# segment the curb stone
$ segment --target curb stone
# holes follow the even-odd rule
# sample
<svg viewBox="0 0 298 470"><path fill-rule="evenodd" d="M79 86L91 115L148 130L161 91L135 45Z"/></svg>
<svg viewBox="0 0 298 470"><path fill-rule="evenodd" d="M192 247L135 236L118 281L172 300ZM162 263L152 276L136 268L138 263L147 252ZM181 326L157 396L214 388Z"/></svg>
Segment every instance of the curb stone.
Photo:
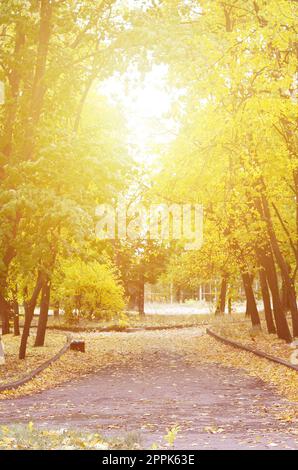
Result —
<svg viewBox="0 0 298 470"><path fill-rule="evenodd" d="M0 392L12 390L16 389L23 385L31 380L46 369L47 368L53 363L55 362L64 354L69 350L71 342L71 338L68 334L66 343L60 350L60 351L53 356L42 364L32 371L27 375L20 379L10 383L6 384L0 386Z"/></svg>
<svg viewBox="0 0 298 470"><path fill-rule="evenodd" d="M298 366L291 363L287 361L268 354L262 351L255 349L232 340L230 340L221 336L207 328L206 331L208 335L225 344L233 347L239 349L247 351L256 355L260 357L279 364L296 371L297 373L298 371Z"/></svg>

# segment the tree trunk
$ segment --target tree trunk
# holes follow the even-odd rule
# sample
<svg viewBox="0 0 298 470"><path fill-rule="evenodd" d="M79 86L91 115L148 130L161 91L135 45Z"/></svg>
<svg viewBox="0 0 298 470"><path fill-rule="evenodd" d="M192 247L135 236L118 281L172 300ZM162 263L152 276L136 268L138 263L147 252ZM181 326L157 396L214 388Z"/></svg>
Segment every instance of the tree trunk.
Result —
<svg viewBox="0 0 298 470"><path fill-rule="evenodd" d="M276 329L274 323L272 311L271 304L270 296L267 281L266 274L264 270L260 269L259 273L260 283L262 294L264 309L265 317L267 328L269 334L274 334L276 333Z"/></svg>
<svg viewBox="0 0 298 470"><path fill-rule="evenodd" d="M0 366L3 365L5 365L5 357L4 350L1 338L1 335L0 337Z"/></svg>
<svg viewBox="0 0 298 470"><path fill-rule="evenodd" d="M46 89L44 81L48 52L49 43L51 35L52 16L54 3L50 0L40 0L40 16L39 37L37 49L37 55L35 67L34 78L31 89L32 91L29 110L23 122L24 137L23 150L23 155L25 159L31 159L34 151L35 137L37 130L37 125L39 121ZM0 144L0 153L3 153L6 158L10 156L12 149L13 127L17 110L17 103L19 92L20 77L17 69L13 69L10 75L11 95L11 99L10 104L7 110L8 114L3 135ZM21 27L17 27L14 56L19 70L19 64L22 57L22 49L25 39L25 34ZM3 302L5 291L1 281L0 290L0 308L2 316L2 327L5 334L9 332L9 312ZM13 243L9 240L7 249L3 259L6 271L3 277L6 283L7 274L9 265L15 254ZM12 239L14 239L18 226L21 214L17 214ZM0 179L5 177L1 164L0 173ZM23 342L25 345L25 337Z"/></svg>
<svg viewBox="0 0 298 470"><path fill-rule="evenodd" d="M56 303L55 301L53 314L55 318L59 317L60 313L60 303L58 300Z"/></svg>
<svg viewBox="0 0 298 470"><path fill-rule="evenodd" d="M181 303L181 290L179 286L176 291L176 297L175 295L176 299L176 302Z"/></svg>
<svg viewBox="0 0 298 470"><path fill-rule="evenodd" d="M28 340L31 325L37 300L42 287L42 276L39 271L34 291L31 298L29 302L25 302L25 317L24 324L19 351L19 359L25 359L26 355L27 342Z"/></svg>
<svg viewBox="0 0 298 470"><path fill-rule="evenodd" d="M141 273L139 281L138 300L138 311L140 316L144 316L145 315L144 308L144 292L145 286L144 277Z"/></svg>
<svg viewBox="0 0 298 470"><path fill-rule="evenodd" d="M258 256L261 266L265 269L267 281L271 292L272 299L273 311L275 322L277 334L279 338L291 342L292 339L288 324L283 310L281 301L280 299L277 274L274 261L270 246L266 246L266 250L258 248L257 252Z"/></svg>
<svg viewBox="0 0 298 470"><path fill-rule="evenodd" d="M250 310L249 299L246 298L246 304L245 317L248 318L250 317Z"/></svg>
<svg viewBox="0 0 298 470"><path fill-rule="evenodd" d="M228 313L231 314L232 314L232 298L229 294L228 299Z"/></svg>
<svg viewBox="0 0 298 470"><path fill-rule="evenodd" d="M13 315L14 323L14 336L20 336L19 319L19 305L17 300L14 300L13 303L13 307L14 317Z"/></svg>
<svg viewBox="0 0 298 470"><path fill-rule="evenodd" d="M11 311L11 305L6 301L5 297L7 289L8 275L10 265L16 254L14 243L18 228L20 220L20 214L18 210L17 211L16 216L11 227L12 229L11 238L5 240L6 249L3 256L2 261L2 265L5 268L1 270L0 283L0 315L2 318L2 327L4 331L3 335L9 333L9 319Z"/></svg>
<svg viewBox="0 0 298 470"><path fill-rule="evenodd" d="M24 124L24 146L23 155L26 160L31 160L34 153L37 129L43 106L46 89L45 79L46 69L50 39L52 34L52 24L54 3L50 0L40 0L40 13L39 36L38 41L36 62L33 81L31 91L30 110Z"/></svg>
<svg viewBox="0 0 298 470"><path fill-rule="evenodd" d="M221 283L220 295L218 303L215 314L218 315L223 315L225 312L226 299L227 287L227 277L223 275Z"/></svg>
<svg viewBox="0 0 298 470"><path fill-rule="evenodd" d="M15 42L14 51L10 66L11 66L11 70L8 76L9 85L8 92L8 98L5 104L5 117L3 121L3 132L0 141L0 146L1 152L4 157L0 170L0 179L4 179L5 175L4 166L8 163L12 150L13 133L15 124L18 105L20 78L20 73L23 57L23 52L25 41L25 34L23 25L21 21L16 23Z"/></svg>
<svg viewBox="0 0 298 470"><path fill-rule="evenodd" d="M254 294L252 286L252 282L251 277L249 273L242 273L242 279L247 301L247 303L249 306L249 311L252 324L253 327L259 327L261 330L261 325Z"/></svg>
<svg viewBox="0 0 298 470"><path fill-rule="evenodd" d="M47 325L50 300L50 294L51 284L49 279L47 278L44 283L42 289L41 301L40 308L40 312L35 343L35 347L43 346L44 345L46 329Z"/></svg>
<svg viewBox="0 0 298 470"><path fill-rule="evenodd" d="M285 313L289 312L291 308L290 301L290 294L284 280L282 280L281 295L281 299L283 308Z"/></svg>
<svg viewBox="0 0 298 470"><path fill-rule="evenodd" d="M292 319L293 332L293 336L298 338L298 313L296 297L296 292L294 282L290 275L289 267L280 249L273 225L269 206L266 195L263 193L261 197L264 216L273 252L276 259L278 265L281 271L282 277L286 288L289 295L289 300Z"/></svg>
<svg viewBox="0 0 298 470"><path fill-rule="evenodd" d="M264 241L264 246L257 246L255 247L257 258L260 264L265 270L268 285L271 292L273 311L276 329L278 337L287 341L287 342L291 342L292 338L280 298L278 280L273 253L273 248L270 242L274 237L275 234L272 223L268 203L265 197L263 195L262 200L259 198L255 198L254 203L256 209L260 215L261 219L266 222L267 230L266 238ZM263 181L260 191L264 191L265 187Z"/></svg>
<svg viewBox="0 0 298 470"><path fill-rule="evenodd" d="M246 304L245 313L245 317L248 318L250 317L250 310L247 298L246 300Z"/></svg>
<svg viewBox="0 0 298 470"><path fill-rule="evenodd" d="M10 332L10 326L9 322L10 312L10 306L8 302L6 300L0 292L0 312L2 320L2 335L9 334Z"/></svg>

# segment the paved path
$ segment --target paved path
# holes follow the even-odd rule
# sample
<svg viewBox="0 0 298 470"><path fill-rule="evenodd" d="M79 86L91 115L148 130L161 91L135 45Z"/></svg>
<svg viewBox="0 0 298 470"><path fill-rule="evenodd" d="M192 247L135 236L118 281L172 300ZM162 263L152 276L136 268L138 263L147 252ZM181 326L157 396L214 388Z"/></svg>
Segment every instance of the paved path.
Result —
<svg viewBox="0 0 298 470"><path fill-rule="evenodd" d="M156 360L146 357L137 365L130 367L124 366L114 370L108 367L95 374L77 380L54 389L31 396L0 402L0 423L26 422L30 421L48 428L65 427L96 430L107 436L136 432L140 435L144 446L150 447L153 442L162 442L166 429L177 423L181 428L174 446L179 449L251 449L256 448L273 449L298 448L297 436L288 433L288 425L276 419L272 410L285 407L288 403L279 397L272 389L259 380L247 376L241 371L223 367L215 364L199 364L195 366L188 364L181 355L161 355L157 352Z"/></svg>

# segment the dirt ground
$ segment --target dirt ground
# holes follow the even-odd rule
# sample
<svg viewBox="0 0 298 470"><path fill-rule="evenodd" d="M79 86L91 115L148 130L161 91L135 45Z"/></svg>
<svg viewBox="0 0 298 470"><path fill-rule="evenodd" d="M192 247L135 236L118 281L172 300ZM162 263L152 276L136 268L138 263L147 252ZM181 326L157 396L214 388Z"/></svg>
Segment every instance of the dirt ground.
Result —
<svg viewBox="0 0 298 470"><path fill-rule="evenodd" d="M148 448L154 443L164 446L165 442L163 437L171 426L180 425L180 430L175 442L175 449L298 449L298 433L290 424L277 419L274 411L281 411L289 405L289 401L280 397L273 389L259 379L248 376L242 370L224 367L218 364L191 364L181 350L175 354L171 349L168 353L163 348L147 355L145 349L143 356L138 361L131 364L124 363L118 367L106 366L97 372L64 384L50 390L19 398L0 401L0 424L25 423L32 421L39 426L49 428L65 428L93 430L99 432L105 436L117 436L135 432L139 437L143 447Z"/></svg>

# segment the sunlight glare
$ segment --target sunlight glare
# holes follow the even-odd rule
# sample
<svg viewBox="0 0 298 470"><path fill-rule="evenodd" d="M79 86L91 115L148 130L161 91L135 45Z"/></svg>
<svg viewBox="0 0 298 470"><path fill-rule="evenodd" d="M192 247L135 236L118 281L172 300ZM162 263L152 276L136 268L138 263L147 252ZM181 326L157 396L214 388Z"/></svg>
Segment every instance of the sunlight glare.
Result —
<svg viewBox="0 0 298 470"><path fill-rule="evenodd" d="M171 115L172 107L179 97L179 93L177 89L169 86L167 79L167 67L162 65L156 65L143 78L137 70L130 70L122 76L118 74L107 80L101 85L100 90L115 104L120 105L125 118L128 131L128 143L135 159L140 162L147 163L153 162L157 156L153 148L160 145L169 143L174 137L177 130L177 124Z"/></svg>

